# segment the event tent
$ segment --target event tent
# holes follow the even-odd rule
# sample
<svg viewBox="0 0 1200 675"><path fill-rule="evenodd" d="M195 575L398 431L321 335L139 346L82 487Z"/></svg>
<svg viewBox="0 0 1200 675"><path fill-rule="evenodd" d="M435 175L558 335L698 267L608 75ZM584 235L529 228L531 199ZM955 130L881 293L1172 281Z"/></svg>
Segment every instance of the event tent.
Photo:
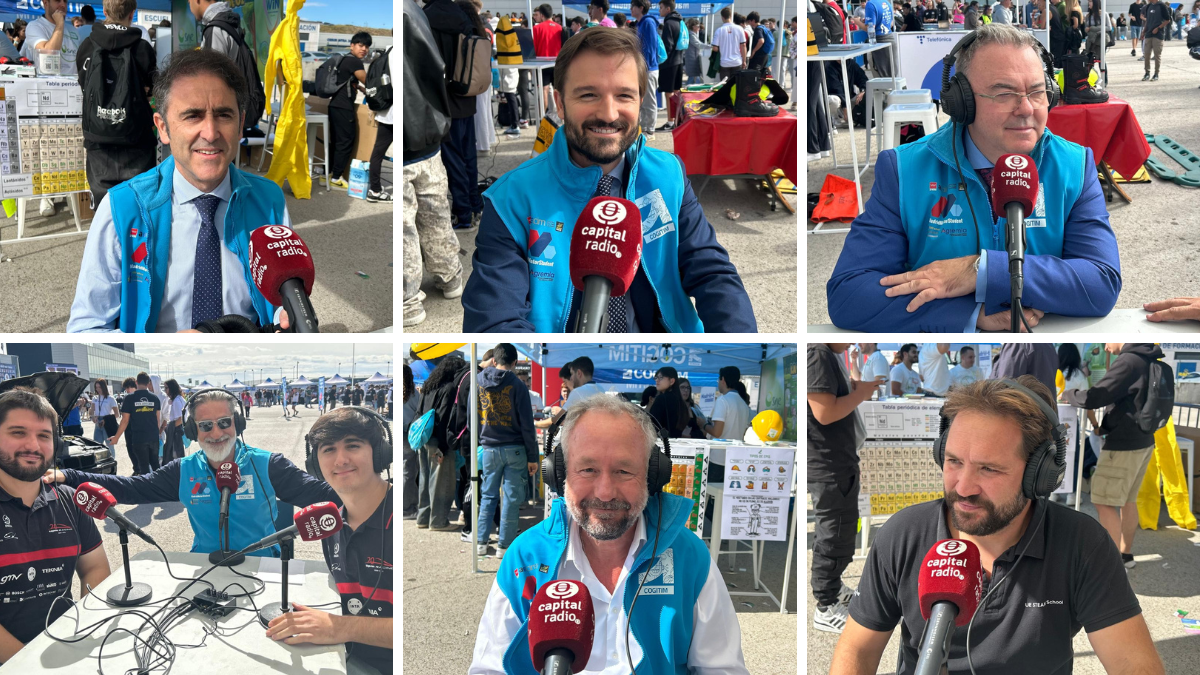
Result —
<svg viewBox="0 0 1200 675"><path fill-rule="evenodd" d="M377 372L366 380L360 382L360 384L377 385L391 383L393 379L383 376L381 373Z"/></svg>
<svg viewBox="0 0 1200 675"><path fill-rule="evenodd" d="M335 374L335 376L324 383L327 385L345 385L350 383L339 375L341 374Z"/></svg>
<svg viewBox="0 0 1200 675"><path fill-rule="evenodd" d="M280 387L279 383L274 382L270 377L266 379L255 388L260 389L276 389Z"/></svg>
<svg viewBox="0 0 1200 675"><path fill-rule="evenodd" d="M234 392L245 390L248 387L242 383L237 379L235 378L232 382L224 387L226 390Z"/></svg>
<svg viewBox="0 0 1200 675"><path fill-rule="evenodd" d="M293 382L291 382L289 386L301 387L302 386L313 386L317 383L307 380L305 376L301 376Z"/></svg>

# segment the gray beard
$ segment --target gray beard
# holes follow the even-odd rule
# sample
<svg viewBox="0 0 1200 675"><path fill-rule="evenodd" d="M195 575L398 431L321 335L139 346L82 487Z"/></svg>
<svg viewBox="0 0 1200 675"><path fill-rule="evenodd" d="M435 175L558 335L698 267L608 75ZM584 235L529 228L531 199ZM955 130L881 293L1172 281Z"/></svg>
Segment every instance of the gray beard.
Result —
<svg viewBox="0 0 1200 675"><path fill-rule="evenodd" d="M618 539L634 526L647 505L648 499L648 490L644 488L637 503L632 505L619 500L604 502L594 499L577 502L570 493L568 485L564 499L568 511L584 532L598 541L610 541ZM612 521L592 521L591 514L596 511L603 511L602 505L608 505L627 510L626 515L618 520Z"/></svg>
<svg viewBox="0 0 1200 675"><path fill-rule="evenodd" d="M227 459L231 456L236 444L237 439L235 437L227 442L227 447L224 449L211 450L206 444L201 443L201 448L210 462L214 463L218 463Z"/></svg>

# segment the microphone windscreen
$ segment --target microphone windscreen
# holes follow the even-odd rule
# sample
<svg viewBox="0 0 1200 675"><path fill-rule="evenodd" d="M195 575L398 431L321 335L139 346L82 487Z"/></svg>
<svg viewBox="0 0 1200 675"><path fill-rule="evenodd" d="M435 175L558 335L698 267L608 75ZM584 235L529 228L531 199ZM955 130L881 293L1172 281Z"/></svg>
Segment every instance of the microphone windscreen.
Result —
<svg viewBox="0 0 1200 675"><path fill-rule="evenodd" d="M615 297L624 295L632 283L639 266L642 249L641 215L636 205L628 200L612 197L593 197L581 213L571 235L569 267L573 284L578 289L584 289L584 277L601 276L612 282L611 295Z"/></svg>
<svg viewBox="0 0 1200 675"><path fill-rule="evenodd" d="M236 463L230 462L222 462L215 473L215 481L218 492L225 489L229 489L233 494L238 490L240 482L240 469Z"/></svg>
<svg viewBox="0 0 1200 675"><path fill-rule="evenodd" d="M582 583L570 580L550 581L542 587L533 598L529 612L528 628L530 651L535 669L541 673L548 652L553 649L565 649L573 653L572 673L578 673L586 668L591 653L594 635L595 617L590 593Z"/></svg>
<svg viewBox="0 0 1200 675"><path fill-rule="evenodd" d="M78 508L86 514L95 519L102 520L106 517L108 509L117 503L116 498L105 488L93 482L84 482L75 489L75 502Z"/></svg>
<svg viewBox="0 0 1200 675"><path fill-rule="evenodd" d="M1037 200L1039 180L1035 164L1029 156L1017 154L1005 154L998 158L991 175L991 200L994 213L998 216L1004 216L1007 204L1018 202L1027 216L1033 213Z"/></svg>
<svg viewBox="0 0 1200 675"><path fill-rule="evenodd" d="M341 529L343 522L338 508L333 502L320 502L307 506L295 514L294 521L299 537L304 541L314 541L323 539L333 535Z"/></svg>
<svg viewBox="0 0 1200 675"><path fill-rule="evenodd" d="M969 622L979 603L982 587L982 569L979 550L973 542L954 539L938 541L927 553L921 565L918 577L918 596L922 618L928 621L933 605L938 602L950 602L959 607L955 625L964 626Z"/></svg>
<svg viewBox="0 0 1200 675"><path fill-rule="evenodd" d="M280 288L284 282L290 279L302 280L306 294L311 295L315 274L311 253L301 238L290 228L280 225L267 225L254 230L250 236L249 256L251 277L260 293L274 306L282 306Z"/></svg>

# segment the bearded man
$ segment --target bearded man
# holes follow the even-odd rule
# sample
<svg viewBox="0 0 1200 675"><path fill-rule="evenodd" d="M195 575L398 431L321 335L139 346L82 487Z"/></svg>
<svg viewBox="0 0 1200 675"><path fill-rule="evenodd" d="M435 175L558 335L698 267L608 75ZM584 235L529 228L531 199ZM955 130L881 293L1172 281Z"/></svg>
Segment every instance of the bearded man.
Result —
<svg viewBox="0 0 1200 675"><path fill-rule="evenodd" d="M636 203L642 224L642 261L627 293L609 301L607 332L757 332L756 320L744 285L693 192L680 159L673 154L649 147L638 124L639 104L647 89L648 70L636 35L626 30L597 26L580 32L565 43L554 65L554 98L564 122L546 151L505 174L484 193L485 207L473 257L473 271L463 294L464 332L573 332L583 293L573 293L569 256L572 233L591 197L616 196Z"/></svg>
<svg viewBox="0 0 1200 675"><path fill-rule="evenodd" d="M690 499L660 492L662 485L649 485L647 475L658 434L648 413L618 396L592 396L570 406L560 432L563 466L553 469L564 481L563 497L555 500L549 517L517 537L503 558L480 621L469 675L535 675L528 644L528 619L536 590L553 581L576 580L588 588L596 618L592 649L581 672L587 675L635 671L643 673L703 673L707 675L748 675L741 648L740 627L723 578L699 537L687 527L693 504Z"/></svg>
<svg viewBox="0 0 1200 675"><path fill-rule="evenodd" d="M221 388L197 391L189 400L185 412L185 434L197 442L201 450L172 461L150 473L131 477L94 474L68 469L47 471L43 480L76 486L89 481L108 489L121 504L180 502L186 507L194 537L191 552L208 553L223 549L218 529L220 492L216 486L215 473L223 462L234 462L240 471L239 487L229 504L229 548L239 550L275 533L275 523L280 517L278 500L300 508L324 500L342 506L342 502L330 485L309 475L282 455L250 446L238 436L245 425L240 402L234 394ZM279 546L275 545L247 555L280 557ZM290 521L290 513L283 518Z"/></svg>

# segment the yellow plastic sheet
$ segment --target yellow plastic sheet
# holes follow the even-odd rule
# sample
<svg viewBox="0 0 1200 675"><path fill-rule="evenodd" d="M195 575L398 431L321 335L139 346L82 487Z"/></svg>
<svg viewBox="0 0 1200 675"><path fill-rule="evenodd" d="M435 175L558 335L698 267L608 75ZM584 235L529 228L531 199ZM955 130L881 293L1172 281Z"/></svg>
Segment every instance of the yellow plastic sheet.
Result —
<svg viewBox="0 0 1200 675"><path fill-rule="evenodd" d="M271 36L264 80L267 97L266 114L271 114L271 89L276 77L276 64L280 62L279 71L285 83L285 95L280 110L274 138L274 152L267 178L275 182L282 188L286 179L291 185L293 194L300 199L311 198L312 181L308 166L308 150L304 95L302 89L302 62L299 44L299 13L304 5L304 0L293 0L288 2L285 16Z"/></svg>
<svg viewBox="0 0 1200 675"><path fill-rule="evenodd" d="M1151 457L1142 483L1139 490L1137 501L1140 528L1151 530L1157 529L1160 507L1160 477L1162 486L1161 494L1167 505L1169 515L1178 526L1187 530L1196 530L1197 522L1189 507L1189 500L1186 477L1182 464L1181 452L1177 443L1173 420L1168 420L1167 425L1155 433L1155 450Z"/></svg>

